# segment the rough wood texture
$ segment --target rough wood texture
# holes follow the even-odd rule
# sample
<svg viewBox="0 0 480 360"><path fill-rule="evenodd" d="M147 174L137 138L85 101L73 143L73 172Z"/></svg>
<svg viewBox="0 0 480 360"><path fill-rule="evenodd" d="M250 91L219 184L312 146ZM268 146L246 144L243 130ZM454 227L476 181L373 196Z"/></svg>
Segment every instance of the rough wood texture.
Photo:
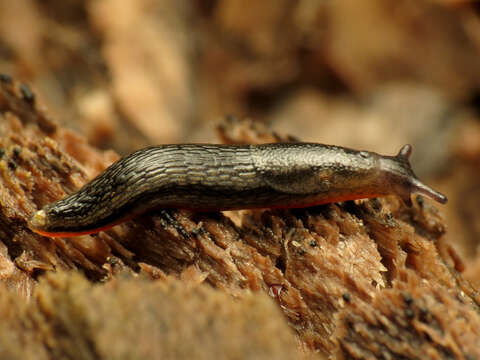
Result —
<svg viewBox="0 0 480 360"><path fill-rule="evenodd" d="M146 326L152 341L158 341L158 324L148 322L148 313L165 322L165 336L174 338L182 335L186 328L179 329L175 320L167 316L170 310L188 314L187 319L197 316L187 308L199 303L184 289L178 291L162 284L178 276L177 287L187 287L190 282L209 284L217 290L200 289L193 297L206 301L201 316L216 321L216 315L242 325L231 333L219 331L217 327L195 328L198 319L192 320L190 345L217 338L219 344L233 334L237 337L262 323L266 326L247 339L239 339L240 344L261 343L260 348L269 350L263 358L275 357L277 345L267 346L261 342L283 336L282 324L272 307L273 301L253 300L258 292L270 295L299 339L307 355L312 350L342 358L364 358L370 356L389 358L480 358L479 294L461 277L462 264L446 241L443 219L436 208L419 198L409 210L395 197L327 205L301 210L250 211L227 213L197 213L170 210L142 216L99 235L65 239L49 239L33 234L25 225L34 210L73 191L114 160L115 155L94 150L80 137L55 125L37 106L33 94L6 78L0 82L0 147L4 150L0 165L0 276L12 294L0 293L0 303L15 309L9 319L13 342L27 343L26 352L36 348L48 358L64 355L90 358L72 350L79 342L98 358L110 358L107 350L120 340L141 351L137 341L131 342L128 326ZM231 120L219 130L225 142L252 142L275 141L281 138L251 123ZM79 270L90 279L107 283L93 286L75 275L72 281L62 275L50 275L43 285L37 286L39 275L61 269ZM175 310L164 309L155 301L149 301L156 286L162 287L165 296L179 303ZM218 311L224 307L235 309L236 303L219 291L239 298L241 303L253 301L251 313L246 318L242 311ZM138 272L157 280L161 284L151 285L123 279L119 274ZM285 327L284 355L300 356ZM39 338L20 331L19 321L25 321L42 334ZM124 323L127 328L117 333L107 330L116 323ZM244 358L249 346L239 346L239 358ZM30 299L29 305L22 305L18 298ZM137 307L135 311L120 310L128 306ZM272 316L254 317L264 311ZM105 331L89 331L103 325ZM79 319L74 311L82 309ZM26 310L29 316L19 315Z"/></svg>
<svg viewBox="0 0 480 360"><path fill-rule="evenodd" d="M209 287L172 279L152 282L141 277L113 280L103 286L92 286L80 275L61 274L43 278L36 294L36 305L29 308L28 315L39 330L39 337L54 358L111 359L240 359L300 359L300 354L296 349L295 338L285 325L279 310L266 295L246 294L236 300L229 295ZM276 336L262 337L266 333Z"/></svg>

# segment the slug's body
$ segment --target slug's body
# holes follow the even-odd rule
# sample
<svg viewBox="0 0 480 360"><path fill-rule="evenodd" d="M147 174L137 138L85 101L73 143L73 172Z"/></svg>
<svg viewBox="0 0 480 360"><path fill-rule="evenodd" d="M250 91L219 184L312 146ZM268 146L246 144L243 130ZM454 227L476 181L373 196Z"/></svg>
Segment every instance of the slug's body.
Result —
<svg viewBox="0 0 480 360"><path fill-rule="evenodd" d="M396 194L409 203L411 193L416 192L426 195L443 204L447 201L446 197L423 184L415 176L408 161L411 150L411 145L405 145L396 156L382 156L375 153L313 143L277 143L260 145L217 145L187 144L150 147L137 151L113 164L97 177L77 192L40 210L33 217L29 226L35 231L46 236L71 236L96 232L105 229L133 216L152 209L179 208L202 211L256 208L284 208L305 207L332 202Z"/></svg>

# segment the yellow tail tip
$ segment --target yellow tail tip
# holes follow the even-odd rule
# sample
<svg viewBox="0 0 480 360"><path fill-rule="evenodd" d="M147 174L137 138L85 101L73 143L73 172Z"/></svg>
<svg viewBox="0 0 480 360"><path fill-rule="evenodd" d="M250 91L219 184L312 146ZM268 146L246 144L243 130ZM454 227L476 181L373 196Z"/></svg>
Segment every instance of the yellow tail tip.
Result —
<svg viewBox="0 0 480 360"><path fill-rule="evenodd" d="M44 210L38 210L33 216L30 220L29 225L30 228L35 231L35 230L44 228L46 224L46 214Z"/></svg>

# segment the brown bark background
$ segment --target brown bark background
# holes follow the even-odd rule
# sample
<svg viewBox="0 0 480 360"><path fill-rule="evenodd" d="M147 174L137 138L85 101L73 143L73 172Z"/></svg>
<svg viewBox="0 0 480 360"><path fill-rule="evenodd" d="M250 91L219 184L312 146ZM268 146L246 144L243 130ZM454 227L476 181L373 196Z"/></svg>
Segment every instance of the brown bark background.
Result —
<svg viewBox="0 0 480 360"><path fill-rule="evenodd" d="M480 14L476 2L449 0L393 1L191 1L161 2L149 0L0 1L0 75L0 121L0 314L0 358L172 358L371 358L480 358L480 259L479 250L480 232L480 131L479 106ZM49 239L31 234L25 223L34 210L78 188L120 156L145 145L172 142L219 142L215 129L218 122L220 139L225 142L264 142L288 140L290 135L302 140L339 144L393 155L405 143L413 144L413 168L424 181L448 195L450 203L440 207L419 199L410 210L394 197L328 205L310 209L199 214L182 211L163 211L141 217L99 235L67 239Z"/></svg>

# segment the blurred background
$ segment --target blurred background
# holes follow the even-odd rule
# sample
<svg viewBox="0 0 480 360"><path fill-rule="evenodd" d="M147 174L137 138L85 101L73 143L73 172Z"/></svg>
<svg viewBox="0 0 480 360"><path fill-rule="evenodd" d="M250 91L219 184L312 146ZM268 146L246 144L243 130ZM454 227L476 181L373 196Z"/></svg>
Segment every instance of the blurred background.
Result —
<svg viewBox="0 0 480 360"><path fill-rule="evenodd" d="M51 116L60 123L85 135L92 144L104 149L112 148L123 154L149 144L179 142L216 142L214 125L229 115L264 123L278 133L293 135L303 140L341 145L394 155L404 143L411 143L414 148L412 164L419 177L449 197L449 205L439 207L449 226L448 239L467 263L466 277L480 284L480 2L453 0L345 0L341 1L317 0L226 0L166 1L144 0L0 0L0 71L30 85Z"/></svg>

